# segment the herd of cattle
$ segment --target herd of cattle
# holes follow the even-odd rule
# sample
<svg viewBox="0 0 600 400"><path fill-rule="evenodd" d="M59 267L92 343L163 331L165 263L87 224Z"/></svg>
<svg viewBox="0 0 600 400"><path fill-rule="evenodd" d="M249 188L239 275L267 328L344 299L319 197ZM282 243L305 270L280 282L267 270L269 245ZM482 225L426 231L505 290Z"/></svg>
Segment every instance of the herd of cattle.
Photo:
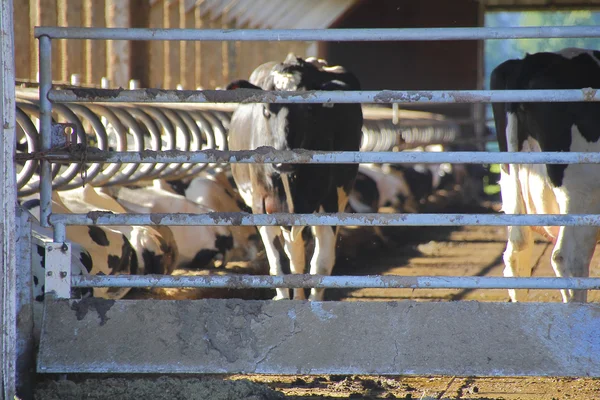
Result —
<svg viewBox="0 0 600 400"><path fill-rule="evenodd" d="M94 187L90 185L66 191L53 191L52 206L55 213L83 213L94 210L105 210L117 213L149 213L182 212L189 213L250 211L254 213L377 212L386 207L398 212L418 212L420 204L435 190L464 182L468 175L465 165L341 165L233 164L231 168L207 170L194 177L170 181L156 179L147 185ZM330 275L334 266L338 229L330 227L138 226L68 226L66 234L73 245L72 274L170 274L176 269L202 269L220 262L251 260L264 251L272 275L284 274L283 258L288 257L291 273L304 273L307 265L311 274ZM359 151L363 118L359 104L241 104L231 117L228 138L230 150L247 150L267 145L279 150L302 149L332 151ZM588 103L524 103L494 104L493 111L501 151L600 151L600 104ZM600 189L600 167L592 164L568 165L510 165L502 165L501 182L503 209L506 213L594 213L600 211L596 195ZM503 63L493 71L491 89L577 89L600 86L600 58L598 52L570 49L558 53L539 53ZM227 89L288 90L360 90L359 79L346 69L315 58L303 59L291 55L282 63L271 62L258 66L249 79L232 82ZM558 276L587 276L598 233L597 227L541 227L536 230L555 240L552 263ZM505 276L529 276L531 272L532 227L509 227ZM34 292L38 303L44 298L44 251L39 246L33 253ZM39 195L20 198L21 205L30 211L34 219L39 219ZM93 296L115 299L122 298L129 289L93 289ZM305 299L304 290L277 289L277 298ZM586 301L586 294L564 290L564 301ZM323 290L312 289L309 300L323 300ZM306 263L307 241L314 241L314 250ZM53 237L36 223L35 235ZM521 299L521 291L510 291L513 302ZM432 146L429 151L444 151L441 147Z"/></svg>

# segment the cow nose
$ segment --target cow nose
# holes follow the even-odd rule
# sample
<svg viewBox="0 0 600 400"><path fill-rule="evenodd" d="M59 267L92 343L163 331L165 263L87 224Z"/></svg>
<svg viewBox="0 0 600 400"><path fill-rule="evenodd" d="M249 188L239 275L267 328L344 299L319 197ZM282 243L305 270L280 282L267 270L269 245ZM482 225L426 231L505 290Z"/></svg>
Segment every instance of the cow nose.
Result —
<svg viewBox="0 0 600 400"><path fill-rule="evenodd" d="M293 164L279 163L274 163L273 166L278 172L283 173L291 173L293 170Z"/></svg>

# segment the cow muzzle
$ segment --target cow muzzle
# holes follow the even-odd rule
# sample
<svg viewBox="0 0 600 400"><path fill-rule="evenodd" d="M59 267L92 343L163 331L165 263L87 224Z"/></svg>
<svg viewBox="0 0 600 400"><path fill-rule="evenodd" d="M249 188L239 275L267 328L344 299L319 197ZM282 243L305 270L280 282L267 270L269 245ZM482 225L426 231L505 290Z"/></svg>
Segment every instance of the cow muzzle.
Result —
<svg viewBox="0 0 600 400"><path fill-rule="evenodd" d="M294 172L294 166L293 164L281 163L273 163L273 166L276 171L281 174L288 174Z"/></svg>

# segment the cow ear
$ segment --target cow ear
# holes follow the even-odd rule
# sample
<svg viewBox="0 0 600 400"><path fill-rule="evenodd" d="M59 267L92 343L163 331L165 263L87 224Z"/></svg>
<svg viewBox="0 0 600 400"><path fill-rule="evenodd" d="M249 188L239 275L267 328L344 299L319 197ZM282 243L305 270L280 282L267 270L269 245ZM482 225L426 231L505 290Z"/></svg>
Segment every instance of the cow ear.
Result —
<svg viewBox="0 0 600 400"><path fill-rule="evenodd" d="M319 90L327 90L331 91L340 90L350 90L350 86L346 83L342 81L338 80L332 80L324 83L320 86Z"/></svg>
<svg viewBox="0 0 600 400"><path fill-rule="evenodd" d="M227 85L226 90L245 89L256 89L261 90L263 89L259 87L255 85L254 85L246 80L237 80L232 82Z"/></svg>

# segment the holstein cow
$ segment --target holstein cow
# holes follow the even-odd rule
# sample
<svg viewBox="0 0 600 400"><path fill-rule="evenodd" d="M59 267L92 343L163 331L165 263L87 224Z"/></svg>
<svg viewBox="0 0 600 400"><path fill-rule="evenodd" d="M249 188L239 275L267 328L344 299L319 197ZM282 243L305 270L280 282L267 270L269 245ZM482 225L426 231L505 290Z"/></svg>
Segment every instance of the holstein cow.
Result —
<svg viewBox="0 0 600 400"><path fill-rule="evenodd" d="M43 305L45 294L45 279L46 275L45 252L44 247L39 243L52 241L52 229L41 227L34 215L31 215L32 229L32 234L33 238L31 248L31 254L33 309L34 338L39 341L43 311ZM91 273L93 269L93 262L92 255L80 245L77 243L71 243L71 275L87 275ZM91 296L93 291L90 289L74 289L72 292L72 298L79 298Z"/></svg>
<svg viewBox="0 0 600 400"><path fill-rule="evenodd" d="M169 228L165 227L159 227L126 225L105 227L105 229L121 233L126 236L136 253L140 274L171 274L177 262L178 254L177 245ZM76 213L85 213L97 210L118 213L127 213L127 210L111 197L94 189L90 184L86 186L67 191L53 193L53 199L60 200L69 211Z"/></svg>
<svg viewBox="0 0 600 400"><path fill-rule="evenodd" d="M73 225L66 228L66 237L72 244L72 273L82 272L82 268L77 267L79 264L78 259L87 272L93 275L111 275L144 273L140 270L136 253L126 236L119 232L112 231L106 227ZM35 271L41 272L39 268L45 268L44 260L36 260L36 255L43 256L36 251L33 258L34 290L36 300L42 301L43 287L45 274L39 274ZM52 238L52 231L39 225L40 203L39 199L31 199L21 204L25 209L29 210L36 220L33 225L42 235ZM111 299L121 299L130 289L128 288L93 288L93 296ZM56 196L52 201L53 212L66 214L71 213Z"/></svg>
<svg viewBox="0 0 600 400"><path fill-rule="evenodd" d="M232 117L229 129L229 149L234 150L249 150L264 146L270 146L278 150L297 149L332 151L358 151L360 146L362 122L362 112L360 104L245 104L239 106ZM232 172L242 198L255 214L287 212L304 213L344 211L357 171L357 165L294 165L284 164L232 164ZM288 91L323 90L360 90L360 84L353 74L338 66L329 67L323 62L307 61L290 54L283 63L267 63L260 66L253 72L250 81L236 81L229 84L228 89L245 88ZM275 242L283 236L283 247L290 260L291 273L305 273L305 246L301 227L262 227L258 229L264 244L272 275L283 275L282 266ZM310 264L310 274L330 275L335 262L335 252L337 229L325 226L316 226L311 228L315 241L315 249ZM312 289L310 300L323 300L323 289ZM289 298L288 290L278 289L276 299ZM304 290L294 290L294 299L304 299Z"/></svg>
<svg viewBox="0 0 600 400"><path fill-rule="evenodd" d="M152 186L135 189L131 189L123 187L107 187L102 189L105 193L115 198L127 211L139 213L169 213L173 212L198 214L212 212L236 212L240 211L235 201L226 193L226 189L213 180L202 178L196 178L185 188L186 196L194 194L193 198L174 193L168 184L160 180L155 180ZM252 260L258 252L258 237L255 227L207 226L169 226L177 243L179 257L178 268L198 269L206 267L218 257L222 257L223 265L229 261Z"/></svg>
<svg viewBox="0 0 600 400"><path fill-rule="evenodd" d="M492 106L500 151L517 151L521 152L548 151L600 152L600 104L592 102L578 103L561 102L557 103L497 103ZM548 164L526 165L511 164L502 166L500 179L503 211L508 214L579 214L600 212L600 166L596 164ZM565 89L600 88L600 52L580 49L565 49L559 52L528 54L522 59L509 60L496 67L492 73L490 86L492 90L510 89ZM508 244L504 254L505 276L531 276L532 231L536 231L555 241L551 262L557 276L566 277L589 277L589 266L595 247L599 232L597 227L529 227L509 226L508 231ZM561 290L563 301L587 301L587 291ZM525 300L527 293L523 290L510 290L510 296L513 301Z"/></svg>

